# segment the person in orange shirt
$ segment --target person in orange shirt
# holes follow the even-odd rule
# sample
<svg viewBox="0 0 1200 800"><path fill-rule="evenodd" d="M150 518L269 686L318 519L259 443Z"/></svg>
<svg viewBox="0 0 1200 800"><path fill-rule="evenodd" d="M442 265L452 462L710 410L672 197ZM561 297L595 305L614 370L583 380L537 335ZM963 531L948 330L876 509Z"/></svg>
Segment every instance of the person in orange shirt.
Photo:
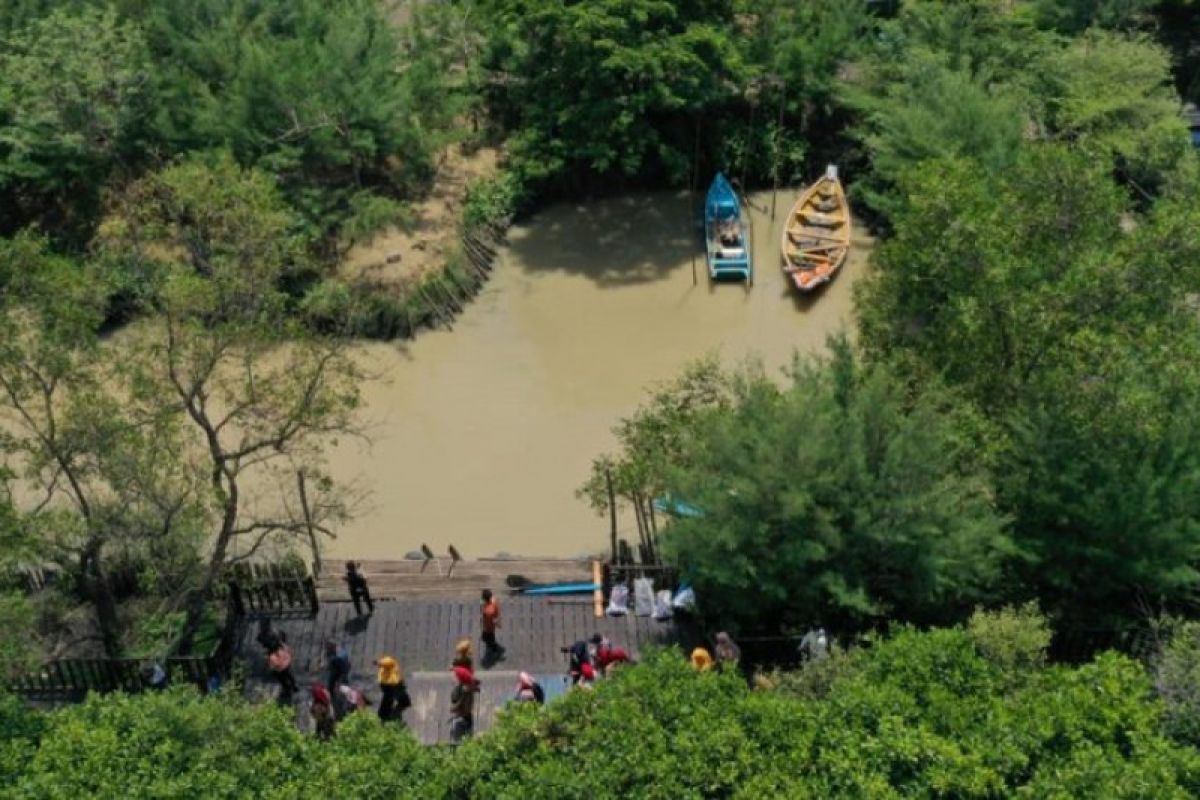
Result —
<svg viewBox="0 0 1200 800"><path fill-rule="evenodd" d="M500 606L490 589L484 589L482 593L481 614L481 637L485 647L483 662L489 664L501 660L504 656L505 648L498 643L496 637L496 632L501 623L501 617Z"/></svg>

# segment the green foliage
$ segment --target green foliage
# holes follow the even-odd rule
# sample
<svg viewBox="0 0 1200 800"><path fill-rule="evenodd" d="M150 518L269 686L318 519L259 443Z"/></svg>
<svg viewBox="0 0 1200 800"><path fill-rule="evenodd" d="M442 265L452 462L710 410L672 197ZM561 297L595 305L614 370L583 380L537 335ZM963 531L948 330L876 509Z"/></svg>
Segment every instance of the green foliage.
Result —
<svg viewBox="0 0 1200 800"><path fill-rule="evenodd" d="M862 115L850 128L866 144L871 170L857 190L870 206L891 218L905 200L904 173L923 169L931 159L953 156L974 160L995 173L1011 167L1022 140L1047 139L1069 143L1097 163L1116 167L1121 182L1134 182L1144 192L1153 192L1166 181L1187 157L1188 141L1180 116L1180 101L1172 86L1167 51L1144 36L1093 29L1072 39L1052 33L1045 6L1053 5L1065 13L1084 6L1121 29L1140 16L1139 3L1079 4L1012 3L1001 0L955 0L951 2L906 2L896 17L881 23L878 37L844 76L845 102Z"/></svg>
<svg viewBox="0 0 1200 800"><path fill-rule="evenodd" d="M468 186L463 212L463 228L469 232L480 225L501 224L512 218L526 200L526 193L514 174L506 172L495 178L474 183Z"/></svg>
<svg viewBox="0 0 1200 800"><path fill-rule="evenodd" d="M696 673L674 652L654 654L589 691L574 690L543 708L518 704L501 712L493 729L452 750L424 749L406 732L360 714L343 723L329 743L298 733L278 708L249 706L235 698L200 699L189 691L90 698L86 704L34 718L0 699L0 720L12 720L0 749L15 796L305 797L332 796L448 798L721 797L1034 797L1131 796L1185 798L1200 790L1200 755L1165 738L1159 729L1163 711L1140 665L1113 654L1080 668L1020 669L1010 679L1002 666L979 655L965 630L901 631L854 655L853 668L839 672L821 697L797 696L788 689L750 690L735 671Z"/></svg>
<svg viewBox="0 0 1200 800"><path fill-rule="evenodd" d="M752 370L717 383L733 388L731 399L693 401L685 392L666 393L628 423L627 464L656 473L656 458L671 459L666 488L704 511L703 517L674 520L663 538L664 551L695 587L704 613L729 624L795 626L817 622L863 625L884 617L931 620L952 618L987 593L1007 548L1003 518L995 512L988 477L972 454L973 422L952 396L932 386L915 395L886 368L859 366L844 341L834 341L829 361L797 361L785 389ZM664 417L662 409L682 409L682 417Z"/></svg>
<svg viewBox="0 0 1200 800"><path fill-rule="evenodd" d="M592 475L579 492L599 514L608 512L608 479L611 474L614 492L619 496L636 501L640 498L657 496L667 490L671 471L687 462L690 444L711 413L729 410L732 404L733 381L723 372L716 357L711 355L687 366L680 377L654 390L650 398L629 417L621 421L614 430L621 449L619 457L603 456L593 462Z"/></svg>
<svg viewBox="0 0 1200 800"><path fill-rule="evenodd" d="M1166 645L1158 656L1155 668L1155 687L1165 706L1164 726L1168 733L1177 740L1195 746L1200 744L1200 622L1184 622L1175 626Z"/></svg>
<svg viewBox="0 0 1200 800"><path fill-rule="evenodd" d="M1105 167L1078 150L1043 146L1027 149L1013 168L999 176L971 162L937 162L909 175L901 185L906 201L894 219L895 235L875 252L878 268L860 287L861 325L866 352L905 365L913 376L937 374L963 390L988 415L997 454L997 495L1002 508L1013 516L1016 540L1029 560L1018 564L1012 600L1038 596L1047 610L1090 626L1134 613L1135 596L1171 603L1183 600L1200 573L1200 508L1192 501L1200 464L1200 444L1191 425L1200 387L1193 365L1199 341L1189 299L1199 288L1195 202L1185 197L1164 199L1133 225L1127 201L1112 184Z"/></svg>
<svg viewBox="0 0 1200 800"><path fill-rule="evenodd" d="M1151 23L1151 13L1157 6L1162 5L1161 0L1033 0L1032 4L1039 24L1069 34L1078 34L1093 26L1113 30L1128 30L1142 27Z"/></svg>
<svg viewBox="0 0 1200 800"><path fill-rule="evenodd" d="M896 201L888 195L905 174L932 159L947 156L957 156L975 161L990 171L1003 171L1015 163L1024 125L1019 100L1001 90L992 89L968 72L949 68L935 61L910 66L904 80L887 86L882 96L864 96L860 101L864 114L864 143L871 152L872 170L870 179L860 190L865 200L878 210L893 214Z"/></svg>
<svg viewBox="0 0 1200 800"><path fill-rule="evenodd" d="M1075 39L1067 47L1048 56L1042 64L1040 95L1044 100L1044 125L1053 137L1074 142L1085 152L1102 163L1117 156L1130 176L1152 189L1161 184L1187 154L1190 146L1186 127L1180 113L1180 99L1171 85L1170 62L1168 51L1144 37L1132 37L1095 30Z"/></svg>
<svg viewBox="0 0 1200 800"><path fill-rule="evenodd" d="M142 614L131 627L128 644L125 649L128 658L160 658L169 653L179 638L185 619L184 611L167 611ZM210 605L196 636L195 652L208 653L214 649L221 635L222 619L216 608Z"/></svg>
<svg viewBox="0 0 1200 800"><path fill-rule="evenodd" d="M28 597L19 592L0 592L0 630L4 630L4 635L0 639L0 681L26 674L33 668L39 665L40 655L36 640L36 617L33 606Z"/></svg>
<svg viewBox="0 0 1200 800"><path fill-rule="evenodd" d="M1044 665L1052 633L1046 621L1038 612L1035 604L1030 603L1020 608L1007 607L995 612L976 611L967 623L966 632L981 656L1007 674L1014 673L1021 674Z"/></svg>
<svg viewBox="0 0 1200 800"><path fill-rule="evenodd" d="M145 277L141 284L152 293L172 265L178 265L208 280L207 286L192 297L204 305L205 312L226 317L274 313L283 301L283 283L311 269L300 221L284 201L271 176L256 169L241 169L227 152L195 155L129 185L112 216L102 226L100 239L111 262Z"/></svg>
<svg viewBox="0 0 1200 800"><path fill-rule="evenodd" d="M243 2L239 0L159 0L143 3L148 38L171 102L159 133L174 152L229 146L241 165L259 167L275 176L291 203L320 235L328 235L363 208L366 193L392 194L411 190L430 175L432 144L422 124L441 112L438 77L420 66L429 50L403 50L379 3L369 0ZM405 61L415 64L414 71L402 72L395 67Z"/></svg>
<svg viewBox="0 0 1200 800"><path fill-rule="evenodd" d="M135 25L119 19L113 11L85 7L75 11L57 10L14 33L0 46L0 74L6 76L0 90L0 193L5 199L0 207L7 231L34 220L85 238L97 214L101 188L113 173L135 167L144 157L149 125L156 114L155 76L144 35Z"/></svg>
<svg viewBox="0 0 1200 800"><path fill-rule="evenodd" d="M41 733L45 726L46 718L29 710L21 699L4 691L0 691L0 791L10 791L24 773L30 761L37 750Z"/></svg>
<svg viewBox="0 0 1200 800"><path fill-rule="evenodd" d="M513 168L523 183L533 184L563 176L609 175L626 177L660 175L679 184L688 172L692 148L691 119L732 99L741 67L726 26L732 22L731 8L725 1L672 3L661 0L589 0L573 3L547 3L542 0L487 0L481 4L488 17L490 36L484 58L487 70L496 78L490 100L494 112L513 131L509 152Z"/></svg>

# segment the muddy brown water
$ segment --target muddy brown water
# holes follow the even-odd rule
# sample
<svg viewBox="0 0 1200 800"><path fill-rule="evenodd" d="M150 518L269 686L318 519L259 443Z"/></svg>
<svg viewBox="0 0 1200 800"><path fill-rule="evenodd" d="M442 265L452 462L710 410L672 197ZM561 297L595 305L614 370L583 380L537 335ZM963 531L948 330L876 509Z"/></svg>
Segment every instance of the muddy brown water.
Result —
<svg viewBox="0 0 1200 800"><path fill-rule="evenodd" d="M749 290L738 284L710 284L685 195L641 195L549 208L513 230L488 284L449 331L426 332L410 343L363 345L362 359L385 377L364 387L364 417L370 425L370 444L343 442L331 455L332 474L371 494L365 507L328 547L330 557L397 558L425 543L441 554L452 543L469 559L507 553L528 556L572 556L605 551L609 524L575 496L595 456L613 448L612 426L636 408L650 386L678 375L687 362L714 351L731 364L753 353L771 370L786 365L794 352L819 350L830 332L852 328L852 285L863 272L871 242L858 225L850 259L836 279L813 297L799 298L779 269L779 234L796 192L779 193L775 222L770 219L771 193L754 195L755 283ZM632 516L620 523L625 536L636 535Z"/></svg>

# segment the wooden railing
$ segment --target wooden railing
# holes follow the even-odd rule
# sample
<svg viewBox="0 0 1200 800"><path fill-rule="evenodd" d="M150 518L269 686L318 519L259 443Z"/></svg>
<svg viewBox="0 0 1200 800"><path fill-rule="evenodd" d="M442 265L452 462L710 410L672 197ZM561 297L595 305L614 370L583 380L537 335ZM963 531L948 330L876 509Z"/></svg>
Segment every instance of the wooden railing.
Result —
<svg viewBox="0 0 1200 800"><path fill-rule="evenodd" d="M319 606L313 577L291 569L267 566L239 571L214 598L226 600L226 618L219 641L210 653L201 655L134 658L62 658L49 663L35 672L9 680L5 684L9 690L32 699L80 700L90 691L105 692L117 691L136 692L150 688L143 671L156 664L164 668L171 684L191 684L205 692L211 678L226 679L237 653L238 643L245 620L250 617L300 615L316 616Z"/></svg>
<svg viewBox="0 0 1200 800"><path fill-rule="evenodd" d="M228 584L229 600L233 609L241 616L282 616L304 614L315 618L319 610L319 603L313 576L306 575L302 577L290 577L256 580L244 583L232 581Z"/></svg>
<svg viewBox="0 0 1200 800"><path fill-rule="evenodd" d="M211 678L216 677L223 681L228 677L236 653L243 617L229 607L221 637L211 652L203 655L136 658L62 658L49 663L36 672L8 680L5 684L10 691L32 699L81 700L89 691L106 692L116 691L137 692L150 688L143 670L157 664L165 670L169 684L190 684L205 692Z"/></svg>

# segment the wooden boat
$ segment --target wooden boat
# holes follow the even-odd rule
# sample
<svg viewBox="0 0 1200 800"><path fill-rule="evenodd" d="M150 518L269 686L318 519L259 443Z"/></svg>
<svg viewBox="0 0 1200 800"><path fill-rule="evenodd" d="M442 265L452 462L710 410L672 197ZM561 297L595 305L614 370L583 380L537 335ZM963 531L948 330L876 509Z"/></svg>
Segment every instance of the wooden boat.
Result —
<svg viewBox="0 0 1200 800"><path fill-rule="evenodd" d="M706 196L704 221L705 227L706 255L710 278L715 279L732 277L752 283L752 264L748 223L736 192L722 173L716 174Z"/></svg>
<svg viewBox="0 0 1200 800"><path fill-rule="evenodd" d="M824 175L802 193L788 216L783 234L781 251L784 272L788 274L798 289L807 292L831 280L846 260L850 248L851 222L848 204L835 165L829 165Z"/></svg>

